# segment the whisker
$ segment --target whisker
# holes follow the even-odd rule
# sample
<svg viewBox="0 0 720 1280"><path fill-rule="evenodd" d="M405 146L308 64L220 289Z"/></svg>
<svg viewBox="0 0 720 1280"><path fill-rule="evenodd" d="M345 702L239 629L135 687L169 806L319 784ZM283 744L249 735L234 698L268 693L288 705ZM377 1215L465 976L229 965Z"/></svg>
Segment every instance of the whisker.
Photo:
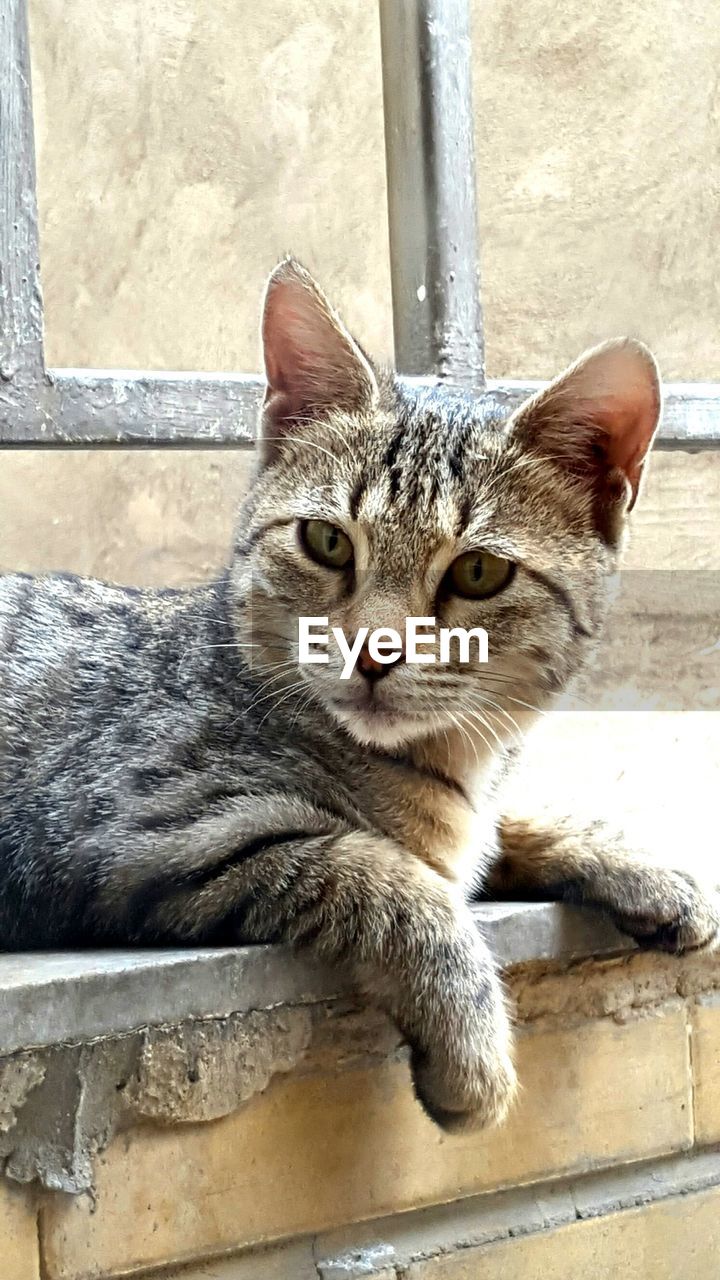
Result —
<svg viewBox="0 0 720 1280"><path fill-rule="evenodd" d="M503 753L506 749L505 745L500 738L498 734L488 720L476 710L468 707L467 713L471 718L471 722L478 721L486 729L491 733L497 744L498 749Z"/></svg>
<svg viewBox="0 0 720 1280"><path fill-rule="evenodd" d="M292 729L300 715L311 705L314 700L314 691L310 688L304 701L300 702L297 709L290 722L289 728Z"/></svg>
<svg viewBox="0 0 720 1280"><path fill-rule="evenodd" d="M248 711L252 710L279 692L279 688L270 688L271 685L275 685L284 679L290 674L287 668L296 666L293 661L282 665L282 669L278 669L275 674L268 677L260 686L257 694L248 705ZM304 679L299 682L304 684Z"/></svg>
<svg viewBox="0 0 720 1280"><path fill-rule="evenodd" d="M468 733L468 740L472 746L478 771L480 771L480 761L477 749L477 745L475 741L472 733ZM475 729L471 721L468 721L464 713L456 709L456 714L464 723L469 724L471 729Z"/></svg>
<svg viewBox="0 0 720 1280"><path fill-rule="evenodd" d="M492 699L483 697L479 695L471 695L473 701L478 701L479 705L483 707L490 707L504 716L516 733L521 739L524 735L516 719L499 703Z"/></svg>
<svg viewBox="0 0 720 1280"><path fill-rule="evenodd" d="M540 707L536 704L528 702L503 692L497 695L498 697L529 710L544 718L548 713L547 708Z"/></svg>
<svg viewBox="0 0 720 1280"><path fill-rule="evenodd" d="M266 720L277 711L278 707L288 700L292 696L297 693L298 690L305 685L305 681L301 680L290 686L278 700L271 706L257 726L259 732Z"/></svg>
<svg viewBox="0 0 720 1280"><path fill-rule="evenodd" d="M212 643L188 646L186 651L198 651L210 649L231 648L237 649L248 648L261 648L266 647L252 642L240 642L232 641L228 642Z"/></svg>
<svg viewBox="0 0 720 1280"><path fill-rule="evenodd" d="M472 746L473 743L467 731L458 720L453 712L449 711L448 713L455 727L460 734L462 738L467 740ZM476 759L477 757L477 749L475 748ZM478 768L479 766L479 759L478 761Z"/></svg>

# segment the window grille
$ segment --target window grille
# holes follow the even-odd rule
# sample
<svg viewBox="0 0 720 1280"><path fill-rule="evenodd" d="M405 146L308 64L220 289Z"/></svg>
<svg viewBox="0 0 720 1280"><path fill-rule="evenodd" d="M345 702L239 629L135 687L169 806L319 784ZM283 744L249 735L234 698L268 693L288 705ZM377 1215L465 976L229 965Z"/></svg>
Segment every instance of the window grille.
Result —
<svg viewBox="0 0 720 1280"><path fill-rule="evenodd" d="M439 380L473 391L491 412L509 410L541 386L539 382L485 379L470 66L471 58L468 0L380 0L393 316L396 368L407 380ZM0 0L0 447L252 446L264 380L260 376L47 368L44 360L27 0ZM691 450L720 445L720 383L670 383L665 385L665 407L658 447Z"/></svg>

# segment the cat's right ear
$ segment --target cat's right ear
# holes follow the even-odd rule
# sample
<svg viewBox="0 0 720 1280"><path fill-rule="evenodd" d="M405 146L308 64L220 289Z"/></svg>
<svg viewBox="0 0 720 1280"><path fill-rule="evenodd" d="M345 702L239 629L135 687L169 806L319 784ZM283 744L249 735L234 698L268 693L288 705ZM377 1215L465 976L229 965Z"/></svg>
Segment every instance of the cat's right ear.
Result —
<svg viewBox="0 0 720 1280"><path fill-rule="evenodd" d="M264 298L261 332L267 387L261 415L261 455L264 462L271 460L283 438L309 419L321 416L333 409L357 412L369 407L378 396L378 386L372 367L310 274L295 259L289 258L279 263L269 278Z"/></svg>

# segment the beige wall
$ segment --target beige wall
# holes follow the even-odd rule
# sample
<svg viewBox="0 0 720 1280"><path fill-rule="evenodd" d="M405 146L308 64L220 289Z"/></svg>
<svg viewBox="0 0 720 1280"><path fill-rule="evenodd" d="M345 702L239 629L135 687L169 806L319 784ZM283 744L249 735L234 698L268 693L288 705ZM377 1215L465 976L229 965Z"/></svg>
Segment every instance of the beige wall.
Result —
<svg viewBox="0 0 720 1280"><path fill-rule="evenodd" d="M720 238L720 125L717 72L720 61L720 25L716 0L474 0L476 43L475 103L478 126L489 364L492 375L548 375L592 341L627 331L644 338L657 352L665 379L720 378L720 294L716 247Z"/></svg>
<svg viewBox="0 0 720 1280"><path fill-rule="evenodd" d="M113 0L31 0L43 260L50 363L250 370L257 366L256 315L262 280L276 257L291 247L322 276L369 347L381 356L390 352L389 289L377 0L145 0ZM720 135L717 100L720 31L715 0L633 0L473 0L475 93L489 370L494 376L544 376L596 338L632 329L656 347L667 378L719 377L717 247L720 236Z"/></svg>
<svg viewBox="0 0 720 1280"><path fill-rule="evenodd" d="M125 453L25 451L0 453L0 571L61 569L143 585L177 585L204 580L226 561L238 499L244 491L252 460L246 451L149 451ZM684 584L683 571L720 569L720 452L695 456L661 453L655 457L635 520L635 529L627 560L628 567L679 571L678 584Z"/></svg>
<svg viewBox="0 0 720 1280"><path fill-rule="evenodd" d="M257 368L257 304L266 271L278 255L291 247L319 273L368 347L387 357L391 341L378 22L376 0L263 0L113 0L31 0L43 276L50 364L248 370ZM615 0L474 0L475 84L489 371L494 375L547 375L592 340L630 328L656 345L667 377L720 377L716 261L720 214L716 69L720 59L720 32L714 0L640 0L628 7ZM236 453L53 454L0 454L0 568L62 567L136 582L189 581L204 577L224 559L236 497L242 490L248 457ZM671 546L675 564L712 563L720 518L718 460L660 458L641 515L635 554L641 563L660 563Z"/></svg>
<svg viewBox="0 0 720 1280"><path fill-rule="evenodd" d="M65 570L140 585L181 585L208 579L226 560L237 506L253 459L247 451L152 451L102 452L26 451L0 454L0 572L11 569L33 572L49 569Z"/></svg>
<svg viewBox="0 0 720 1280"><path fill-rule="evenodd" d="M53 364L251 371L258 367L257 310L264 279L275 260L290 248L318 270L342 301L348 317L379 355L391 352L379 35L375 0L261 0L116 0L111 4L82 0L31 0L44 292L46 296L49 362Z"/></svg>

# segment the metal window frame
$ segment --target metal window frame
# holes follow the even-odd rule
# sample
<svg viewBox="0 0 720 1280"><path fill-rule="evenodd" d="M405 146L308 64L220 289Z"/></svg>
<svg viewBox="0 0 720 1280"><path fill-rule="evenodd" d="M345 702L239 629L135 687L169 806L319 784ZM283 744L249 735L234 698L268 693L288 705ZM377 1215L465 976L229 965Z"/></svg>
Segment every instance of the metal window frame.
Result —
<svg viewBox="0 0 720 1280"><path fill-rule="evenodd" d="M410 381L441 381L473 391L489 409L511 409L544 384L520 380L485 380L478 245L468 0L380 0L380 8L395 358L398 371ZM84 369L47 369L44 354L27 0L0 0L0 447L252 447L264 381L261 376ZM665 406L658 447L693 450L720 445L720 383L670 383L665 385Z"/></svg>

